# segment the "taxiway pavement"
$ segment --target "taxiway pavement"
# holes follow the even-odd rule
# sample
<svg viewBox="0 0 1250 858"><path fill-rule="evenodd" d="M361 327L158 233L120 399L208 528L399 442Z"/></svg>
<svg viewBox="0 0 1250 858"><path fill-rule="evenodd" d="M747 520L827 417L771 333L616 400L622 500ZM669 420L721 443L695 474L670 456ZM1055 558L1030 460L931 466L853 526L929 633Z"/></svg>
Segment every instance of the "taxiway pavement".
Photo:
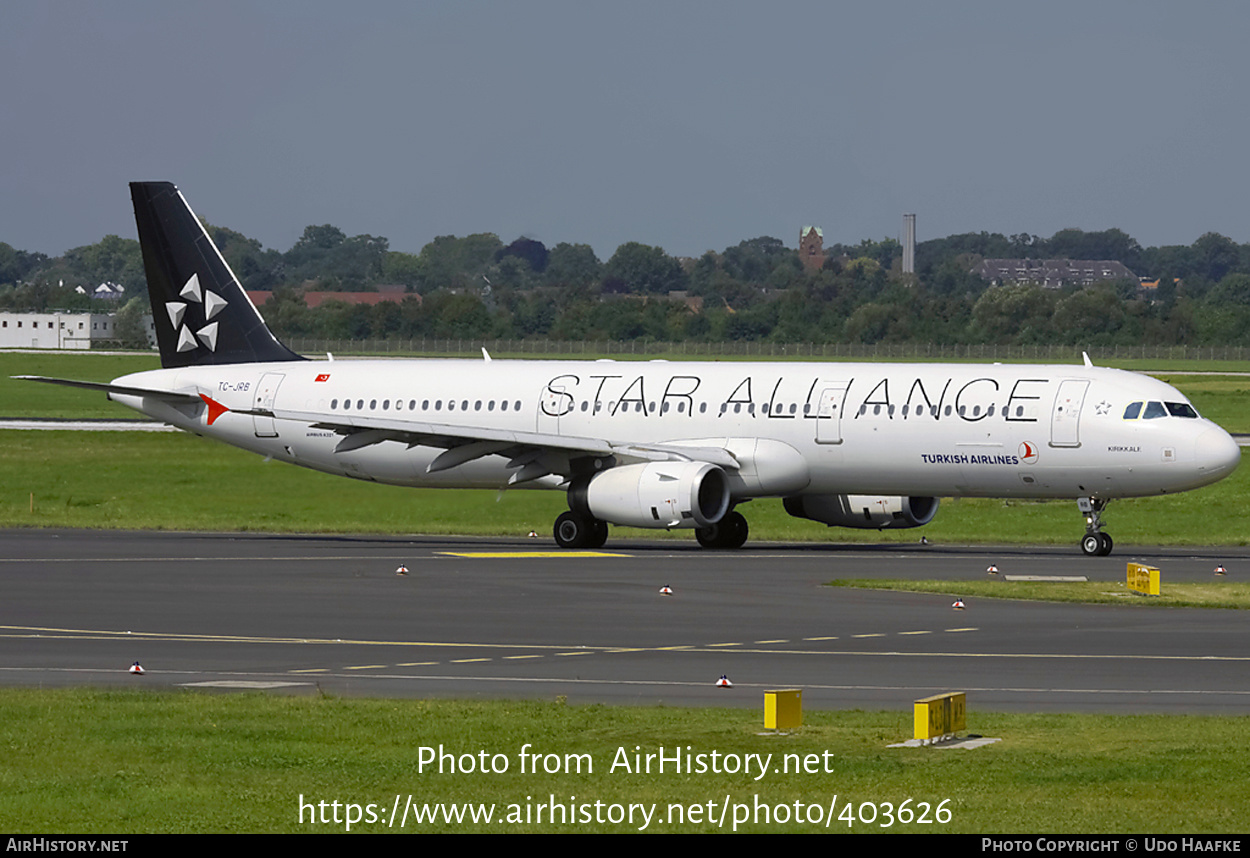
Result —
<svg viewBox="0 0 1250 858"><path fill-rule="evenodd" d="M1250 615L1245 611L1098 606L974 599L957 612L949 596L831 588L824 583L842 577L983 579L991 562L1004 574L1083 575L1116 587L1130 558L1163 568L1165 580L1208 580L1219 562L1234 576L1250 574L1250 548L1164 549L1119 546L1110 558L1086 558L1073 547L750 544L737 552L711 552L677 541L621 541L589 556L557 551L549 540L0 530L0 684L28 686L195 686L397 697L566 698L586 702L759 707L765 689L799 687L809 708L896 708L941 691L967 691L970 705L984 710L1233 713L1250 710ZM136 660L146 669L142 678L126 673ZM732 690L714 687L722 673L734 683Z"/></svg>

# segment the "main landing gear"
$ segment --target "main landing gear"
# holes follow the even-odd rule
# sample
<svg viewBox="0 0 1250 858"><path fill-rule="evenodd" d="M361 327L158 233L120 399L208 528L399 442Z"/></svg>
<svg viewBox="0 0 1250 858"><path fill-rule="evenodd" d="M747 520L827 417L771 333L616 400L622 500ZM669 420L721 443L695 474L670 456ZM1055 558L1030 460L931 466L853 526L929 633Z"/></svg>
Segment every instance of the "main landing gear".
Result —
<svg viewBox="0 0 1250 858"><path fill-rule="evenodd" d="M608 523L589 515L566 511L556 519L553 530L554 539L559 547L569 549L599 549L605 544L609 533ZM695 533L700 545L706 548L739 548L746 542L748 535L747 521L740 513L731 510L724 515L719 522L704 528L696 528Z"/></svg>
<svg viewBox="0 0 1250 858"><path fill-rule="evenodd" d="M1106 499L1092 498L1078 498L1078 507L1086 517L1086 532L1080 543L1082 551L1089 556L1108 556L1112 551L1114 543L1110 535L1102 532L1102 526L1101 515L1107 504Z"/></svg>
<svg viewBox="0 0 1250 858"><path fill-rule="evenodd" d="M696 537L701 546L705 548L727 548L734 549L739 548L746 542L748 535L748 524L743 515L731 509L715 524L702 528L695 528Z"/></svg>
<svg viewBox="0 0 1250 858"><path fill-rule="evenodd" d="M587 515L566 511L557 518L554 527L554 537L558 547L574 549L598 549L606 543L609 531L608 523Z"/></svg>

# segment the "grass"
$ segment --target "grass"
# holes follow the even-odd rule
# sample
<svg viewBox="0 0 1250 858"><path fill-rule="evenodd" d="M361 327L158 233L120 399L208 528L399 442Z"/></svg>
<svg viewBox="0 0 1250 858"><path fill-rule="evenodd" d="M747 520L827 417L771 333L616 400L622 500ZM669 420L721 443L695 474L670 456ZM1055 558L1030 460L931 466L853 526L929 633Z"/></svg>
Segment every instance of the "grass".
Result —
<svg viewBox="0 0 1250 858"><path fill-rule="evenodd" d="M567 507L562 492L526 490L504 491L403 488L353 481L263 459L256 455L182 433L138 433L0 430L0 527L136 528L209 531L463 534L519 537L534 529L546 538L556 517ZM829 528L787 515L778 499L755 501L740 507L750 522L752 540L911 543L923 532L931 541L950 543L1009 542L1075 544L1084 527L1073 502L982 499L945 500L933 523L920 530L882 531ZM1250 525L1243 513L1250 500L1250 468L1243 466L1219 484L1175 496L1115 501L1104 517L1118 544L1233 545L1250 543ZM642 537L693 540L692 533L612 528L613 539Z"/></svg>
<svg viewBox="0 0 1250 858"><path fill-rule="evenodd" d="M715 817L725 799L746 806L836 808L830 831L847 831L845 807L867 818L876 803L876 823L855 821L852 832L1172 833L1244 831L1250 788L1242 751L1247 724L1245 717L1004 715L978 712L969 699L968 729L1002 741L970 751L886 747L911 737L911 712L807 712L804 727L784 736L761 736L761 715L740 710L569 706L556 702L399 701L164 692L4 690L0 692L0 742L6 757L0 772L0 817L10 832L142 833L147 832L332 832L347 826L300 821L299 802L373 803L389 812L397 795L423 803L462 802L493 805L500 816L513 809L517 823L421 825L420 831L558 832L638 830L640 823L581 822L564 825L524 821L525 813L549 804L632 804L713 807ZM818 772L747 774L610 771L619 754L656 753L660 747L710 755L773 754L771 767L781 768L784 754L816 755ZM519 753L527 742L540 754L589 755L594 773L520 774ZM458 755L486 750L506 772L438 773L436 764L422 766L423 747ZM950 822L884 826L883 803L898 805L909 799L950 810ZM820 831L821 825L775 821L742 823L740 832ZM732 830L732 810L723 828L709 822L652 824L650 830L692 833ZM386 831L381 823L360 823L353 831Z"/></svg>
<svg viewBox="0 0 1250 858"><path fill-rule="evenodd" d="M154 355L95 353L0 353L0 417L83 419L148 419L131 409L108 400L104 394L62 386L15 380L10 376L23 375L44 376L86 381L107 382L129 373L160 368L159 358Z"/></svg>
<svg viewBox="0 0 1250 858"><path fill-rule="evenodd" d="M760 716L738 710L582 707L536 702L496 703L76 690L0 690L0 817L8 831L84 833L341 831L346 826L299 821L299 800L391 805L397 795L425 802L486 802L522 813L548 801L706 805L710 801L827 807L836 794L836 809L946 801L953 818L946 825L855 824L851 831L1020 833L1241 832L1250 794L1243 751L1246 718L1011 715L978 712L970 698L969 728L1003 741L974 751L885 748L911 735L911 712L808 712L804 728L784 737L760 737ZM0 431L0 526L351 532L522 534L533 528L545 536L565 501L559 492L416 490L359 483L279 464L188 435ZM1179 496L1116 502L1105 517L1119 544L1246 544L1250 472L1243 468L1216 486ZM0 354L0 416L134 417L134 413L84 391L7 380L10 374L35 374L100 381L157 365L150 356ZM947 503L924 533L935 542L1074 542L1082 527L1072 503L965 499ZM607 771L619 749L655 752L660 746L726 754L814 754L829 762L829 771L802 775L642 774ZM919 533L836 530L791 518L773 500L745 506L754 539L912 542ZM1201 410L1234 431L1250 431L1245 382L1235 376L1173 378ZM508 755L510 771L500 774L441 774L421 769L421 749L441 745L457 754L482 750ZM544 753L591 755L595 774L520 775L515 756L527 741ZM519 832L636 830L637 824L519 824L430 825L421 830ZM1167 586L1168 598L1246 601L1245 585ZM812 825L774 822L743 825L742 831L812 831ZM725 829L703 822L650 829L709 833ZM999 581L985 581L984 594L1020 593ZM1241 365L1169 367L1242 371ZM959 583L958 596L978 597L984 593ZM657 533L614 528L614 536ZM841 818L829 830L848 831ZM1060 592L1044 584L1046 599Z"/></svg>
<svg viewBox="0 0 1250 858"><path fill-rule="evenodd" d="M1127 605L1145 607L1185 607L1250 609L1250 583L1223 581L1208 583L1176 583L1162 582L1160 597L1145 597L1131 593L1124 583L1090 582L1026 582L987 578L973 581L840 579L829 582L830 586L895 591L938 593L967 598L995 598L1040 601Z"/></svg>

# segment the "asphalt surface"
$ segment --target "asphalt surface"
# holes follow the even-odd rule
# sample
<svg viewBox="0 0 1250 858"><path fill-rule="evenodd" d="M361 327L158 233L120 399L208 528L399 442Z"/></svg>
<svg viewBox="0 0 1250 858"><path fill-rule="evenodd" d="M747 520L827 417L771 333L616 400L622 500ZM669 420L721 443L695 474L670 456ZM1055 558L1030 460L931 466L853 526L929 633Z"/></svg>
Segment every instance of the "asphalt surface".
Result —
<svg viewBox="0 0 1250 858"><path fill-rule="evenodd" d="M1123 580L1126 559L1158 565L1167 580L1210 580L1218 562L1234 577L1250 573L1250 549L1139 549L1119 546L1111 558L1086 558L1074 548L750 544L738 552L707 552L684 542L610 542L599 557L557 551L549 541L16 530L0 532L0 684L27 686L124 686L270 688L277 693L327 693L392 697L566 698L575 702L759 707L764 689L800 687L807 708L895 708L936 692L962 690L978 708L1009 711L1067 711L1241 713L1250 709L1250 612L1069 605L982 599L954 611L951 597L823 587L835 577L983 579L991 562L1004 574L1083 575L1112 584ZM726 674L734 688L714 686ZM145 675L127 673L137 660Z"/></svg>

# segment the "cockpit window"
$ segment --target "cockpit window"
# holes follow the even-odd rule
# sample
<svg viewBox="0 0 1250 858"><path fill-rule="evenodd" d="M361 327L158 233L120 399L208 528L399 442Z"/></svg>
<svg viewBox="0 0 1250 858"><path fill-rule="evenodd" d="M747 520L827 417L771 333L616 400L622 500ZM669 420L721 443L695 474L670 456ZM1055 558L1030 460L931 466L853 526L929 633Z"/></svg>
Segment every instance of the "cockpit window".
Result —
<svg viewBox="0 0 1250 858"><path fill-rule="evenodd" d="M1169 413L1173 416L1185 418L1198 418L1198 414L1189 403L1171 402L1167 402L1165 405Z"/></svg>
<svg viewBox="0 0 1250 858"><path fill-rule="evenodd" d="M1136 420L1140 415L1143 403L1139 401L1128 405L1123 415L1123 419L1128 420Z"/></svg>
<svg viewBox="0 0 1250 858"><path fill-rule="evenodd" d="M1151 401L1146 404L1145 411L1143 415L1143 419L1153 419L1167 416L1167 413L1162 403L1157 401Z"/></svg>

